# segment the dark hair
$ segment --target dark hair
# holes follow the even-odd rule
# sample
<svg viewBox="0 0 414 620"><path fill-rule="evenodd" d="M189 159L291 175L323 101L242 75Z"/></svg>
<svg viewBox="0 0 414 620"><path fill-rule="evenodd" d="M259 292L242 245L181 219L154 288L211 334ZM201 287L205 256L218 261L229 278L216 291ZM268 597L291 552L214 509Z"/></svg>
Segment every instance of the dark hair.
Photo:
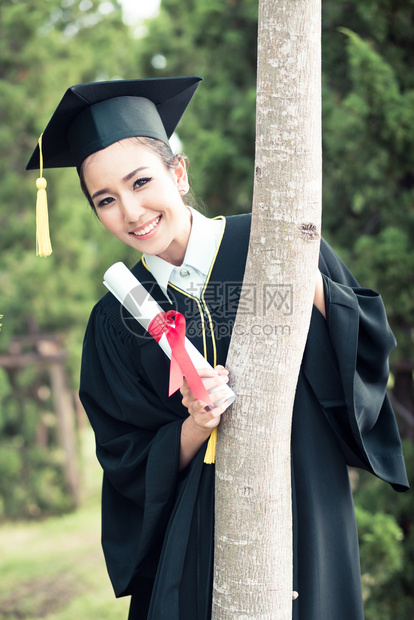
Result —
<svg viewBox="0 0 414 620"><path fill-rule="evenodd" d="M132 137L127 139L133 141L134 141L146 147L159 157L167 169L172 170L176 169L180 161L187 158L183 155L174 155L169 145L161 141L154 138L144 137ZM96 209L86 186L83 169L83 162L78 170L78 172L82 191L89 203L96 215ZM185 197L185 203L190 206L195 206L195 201L191 188Z"/></svg>

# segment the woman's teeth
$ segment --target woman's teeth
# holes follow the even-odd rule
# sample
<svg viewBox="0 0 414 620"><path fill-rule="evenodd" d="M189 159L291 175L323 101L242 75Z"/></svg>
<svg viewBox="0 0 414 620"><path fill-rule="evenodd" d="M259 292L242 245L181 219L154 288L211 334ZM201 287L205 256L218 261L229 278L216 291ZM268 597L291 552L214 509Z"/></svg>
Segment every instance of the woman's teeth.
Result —
<svg viewBox="0 0 414 620"><path fill-rule="evenodd" d="M133 233L134 235L138 236L142 236L149 233L152 230L157 226L160 220L161 216L158 216L153 222L145 227L145 228Z"/></svg>

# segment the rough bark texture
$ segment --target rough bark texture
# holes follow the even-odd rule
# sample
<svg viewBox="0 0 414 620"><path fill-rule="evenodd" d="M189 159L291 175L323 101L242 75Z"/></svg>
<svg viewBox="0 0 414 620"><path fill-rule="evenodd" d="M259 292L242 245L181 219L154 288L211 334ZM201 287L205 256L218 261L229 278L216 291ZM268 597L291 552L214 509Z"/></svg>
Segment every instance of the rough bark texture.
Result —
<svg viewBox="0 0 414 620"><path fill-rule="evenodd" d="M252 230L242 295L227 362L237 399L220 426L216 464L216 516L213 620L289 620L292 613L292 536L290 450L291 417L297 379L310 320L319 247L321 202L321 147L320 0L261 0L259 4L259 37L255 179Z"/></svg>

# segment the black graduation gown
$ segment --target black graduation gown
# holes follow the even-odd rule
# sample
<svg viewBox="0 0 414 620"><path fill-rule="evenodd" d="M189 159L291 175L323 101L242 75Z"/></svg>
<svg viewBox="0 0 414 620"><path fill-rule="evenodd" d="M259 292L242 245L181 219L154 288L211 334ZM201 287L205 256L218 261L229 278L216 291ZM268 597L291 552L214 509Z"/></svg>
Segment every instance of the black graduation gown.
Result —
<svg viewBox="0 0 414 620"><path fill-rule="evenodd" d="M93 309L86 333L83 352L80 396L96 435L97 455L104 471L102 498L102 542L108 570L117 597L132 594L129 620L210 620L211 611L214 511L214 465L204 465L204 446L184 472L179 472L180 429L187 412L182 406L179 392L168 398L169 361L156 343L109 293ZM401 491L408 487L398 430L386 393L389 353L395 344L379 294L361 287L325 241L321 242L320 267L324 279L327 320L314 308L296 394L292 425L292 490L294 533L294 587L300 594L293 606L295 620L363 620L357 535L347 464L367 469ZM169 285L173 306L187 317L187 335L212 365L225 363L240 292L248 246L250 215L227 217L224 234L200 302ZM142 260L132 270L165 310L172 308Z"/></svg>

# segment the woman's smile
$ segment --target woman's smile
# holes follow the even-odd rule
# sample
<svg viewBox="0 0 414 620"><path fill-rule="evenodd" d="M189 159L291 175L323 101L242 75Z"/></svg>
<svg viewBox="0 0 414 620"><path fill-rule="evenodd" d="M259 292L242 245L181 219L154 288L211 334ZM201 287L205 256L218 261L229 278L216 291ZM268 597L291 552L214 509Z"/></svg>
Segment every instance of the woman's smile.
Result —
<svg viewBox="0 0 414 620"><path fill-rule="evenodd" d="M135 236L140 237L140 239L147 239L153 236L155 233L159 223L162 217L160 214L159 216L155 218L143 226L131 231L130 235L131 234Z"/></svg>

